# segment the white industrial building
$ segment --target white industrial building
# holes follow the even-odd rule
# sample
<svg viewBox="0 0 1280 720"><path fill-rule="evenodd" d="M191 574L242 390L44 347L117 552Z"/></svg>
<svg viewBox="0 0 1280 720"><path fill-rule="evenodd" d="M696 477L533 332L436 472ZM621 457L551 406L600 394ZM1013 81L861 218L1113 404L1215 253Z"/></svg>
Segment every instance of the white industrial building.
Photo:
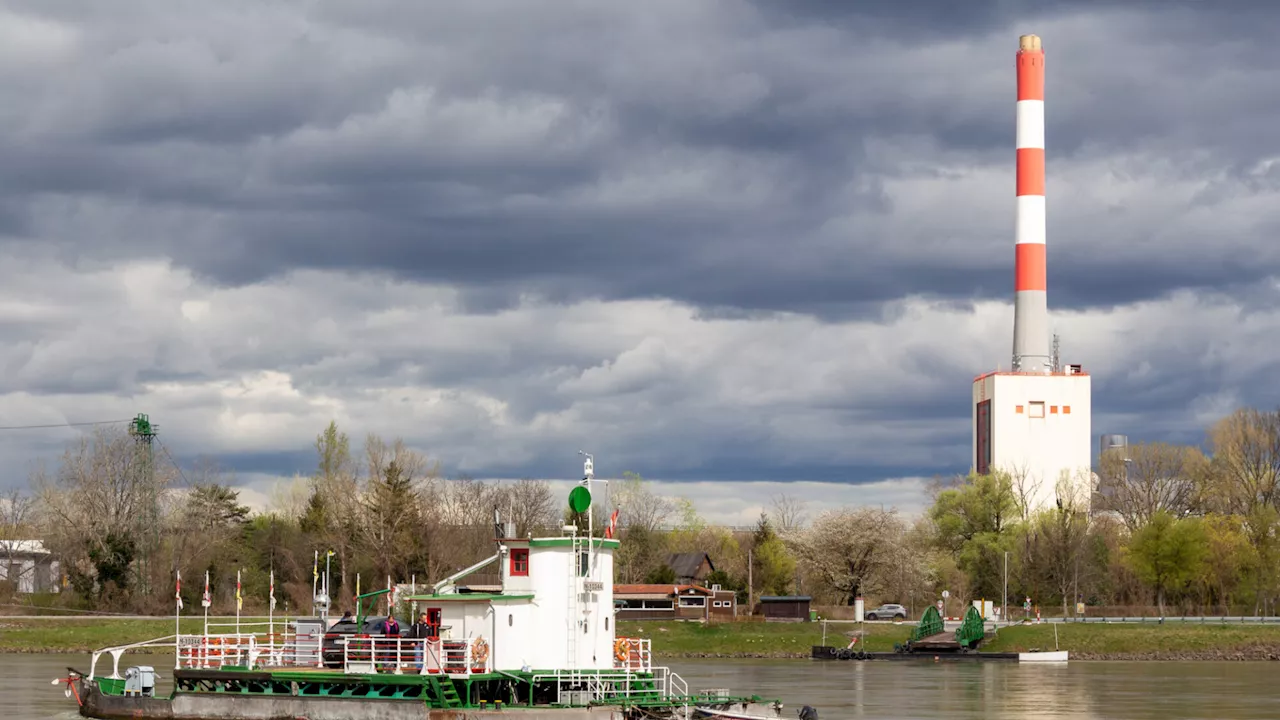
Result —
<svg viewBox="0 0 1280 720"><path fill-rule="evenodd" d="M1031 510L1056 507L1059 501L1085 511L1089 510L1092 482L1091 377L1078 366L1068 366L1064 371L1050 373L992 372L976 378L972 386L973 470L983 474L995 471L1008 472L1014 481L1015 490L1025 494Z"/></svg>

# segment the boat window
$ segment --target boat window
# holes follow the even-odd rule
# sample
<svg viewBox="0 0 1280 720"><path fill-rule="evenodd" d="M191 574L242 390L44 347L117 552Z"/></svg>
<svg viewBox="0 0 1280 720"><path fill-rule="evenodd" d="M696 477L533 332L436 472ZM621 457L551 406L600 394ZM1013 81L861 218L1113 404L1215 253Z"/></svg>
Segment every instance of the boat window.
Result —
<svg viewBox="0 0 1280 720"><path fill-rule="evenodd" d="M509 627L513 626L513 614L509 614L508 619L509 623Z"/></svg>
<svg viewBox="0 0 1280 720"><path fill-rule="evenodd" d="M529 576L529 549L525 548L513 548L510 552L510 575L515 576Z"/></svg>
<svg viewBox="0 0 1280 720"><path fill-rule="evenodd" d="M604 623L605 631L609 631L609 618L605 616Z"/></svg>

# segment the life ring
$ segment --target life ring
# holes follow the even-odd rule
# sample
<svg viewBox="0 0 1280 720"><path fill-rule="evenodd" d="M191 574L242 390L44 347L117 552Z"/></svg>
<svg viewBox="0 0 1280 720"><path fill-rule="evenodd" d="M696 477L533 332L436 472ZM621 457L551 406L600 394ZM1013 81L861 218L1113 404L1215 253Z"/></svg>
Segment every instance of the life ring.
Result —
<svg viewBox="0 0 1280 720"><path fill-rule="evenodd" d="M479 638L472 644L472 657L475 662L482 664L488 659L489 653L489 648L487 643L483 638Z"/></svg>
<svg viewBox="0 0 1280 720"><path fill-rule="evenodd" d="M630 644L627 638L618 638L615 643L615 659L620 662L627 662L629 656Z"/></svg>

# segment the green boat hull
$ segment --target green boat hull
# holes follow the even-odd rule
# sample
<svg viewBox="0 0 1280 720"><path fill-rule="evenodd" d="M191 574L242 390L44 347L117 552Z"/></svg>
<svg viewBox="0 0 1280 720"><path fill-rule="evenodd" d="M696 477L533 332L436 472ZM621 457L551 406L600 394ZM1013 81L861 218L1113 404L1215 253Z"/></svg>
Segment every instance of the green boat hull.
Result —
<svg viewBox="0 0 1280 720"><path fill-rule="evenodd" d="M81 716L100 720L151 719L180 720L333 720L486 720L514 715L542 720L627 720L701 717L709 713L766 720L781 717L781 705L761 703L758 698L699 697L663 698L658 694L653 676L625 678L630 687L624 695L621 691L625 676L617 675L616 698L605 692L601 701L588 704L561 704L543 675L532 673L495 673L454 680L442 675L352 675L321 671L175 670L175 690L169 698L124 695L121 681L108 679L88 680L82 677L75 680Z"/></svg>

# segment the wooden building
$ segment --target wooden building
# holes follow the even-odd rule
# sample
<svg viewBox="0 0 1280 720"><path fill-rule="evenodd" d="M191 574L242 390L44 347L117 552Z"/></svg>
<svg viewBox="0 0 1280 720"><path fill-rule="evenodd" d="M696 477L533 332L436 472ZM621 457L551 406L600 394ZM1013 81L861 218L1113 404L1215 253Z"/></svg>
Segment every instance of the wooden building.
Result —
<svg viewBox="0 0 1280 720"><path fill-rule="evenodd" d="M767 622L810 622L810 596L761 596L755 609L756 613L762 615Z"/></svg>
<svg viewBox="0 0 1280 720"><path fill-rule="evenodd" d="M692 620L726 619L734 617L737 612L735 594L732 590L713 589L691 584L672 585L654 584L620 584L614 586L613 592L615 615L618 620L653 620L657 619Z"/></svg>

